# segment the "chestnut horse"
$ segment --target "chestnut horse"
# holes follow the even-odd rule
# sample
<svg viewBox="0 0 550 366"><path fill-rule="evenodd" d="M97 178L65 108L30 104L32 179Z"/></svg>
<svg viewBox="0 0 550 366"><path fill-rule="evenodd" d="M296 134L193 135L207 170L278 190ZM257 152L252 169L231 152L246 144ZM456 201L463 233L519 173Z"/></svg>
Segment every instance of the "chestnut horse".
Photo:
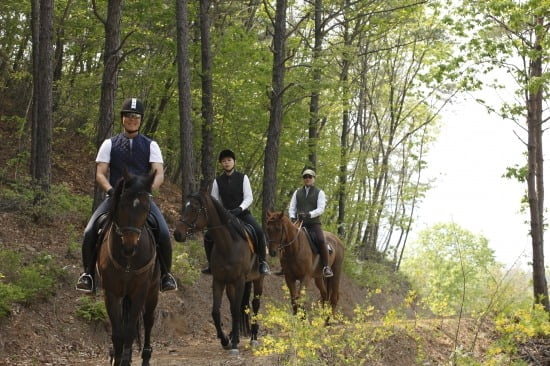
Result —
<svg viewBox="0 0 550 366"><path fill-rule="evenodd" d="M324 231L325 241L329 248L329 263L335 276L327 278L323 277L319 254L313 252L309 236L301 225L301 222L292 223L289 217L282 212L274 212L268 211L266 225L266 235L268 239L269 252L272 257L279 255L280 262L287 286L289 290L293 312L297 313L302 286L307 286L312 277L318 289L323 303L329 301L334 312L339 299L339 287L341 274L343 269L344 247L340 239L332 233Z"/></svg>
<svg viewBox="0 0 550 366"><path fill-rule="evenodd" d="M218 336L224 349L231 349L231 355L239 355L238 347L240 330L244 336L250 334L250 341L253 346L257 344L258 325L254 318L250 319L249 302L252 284L254 294L252 302L252 311L255 316L260 308L260 299L263 292L263 284L264 276L259 273L257 255L253 253L253 245L245 236L243 223L225 209L220 203L204 190L191 194L186 198L181 219L176 225L173 237L178 241L183 242L190 235L196 232L207 230L214 243L210 257L210 265L213 279L212 286L213 297L212 316ZM231 333L227 337L222 328L220 310L224 289L229 301L232 320Z"/></svg>
<svg viewBox="0 0 550 366"><path fill-rule="evenodd" d="M160 278L160 269L157 259L155 239L150 229L146 224L152 199L151 188L155 173L145 177L126 173L116 187L104 237L99 251L97 264L100 281L104 292L105 304L112 327L111 334L113 348L111 352L111 365L131 365L133 341L140 333L139 318L143 317L144 341L141 357L143 366L147 366L152 353L150 341L151 330L154 323L154 313L158 302Z"/></svg>

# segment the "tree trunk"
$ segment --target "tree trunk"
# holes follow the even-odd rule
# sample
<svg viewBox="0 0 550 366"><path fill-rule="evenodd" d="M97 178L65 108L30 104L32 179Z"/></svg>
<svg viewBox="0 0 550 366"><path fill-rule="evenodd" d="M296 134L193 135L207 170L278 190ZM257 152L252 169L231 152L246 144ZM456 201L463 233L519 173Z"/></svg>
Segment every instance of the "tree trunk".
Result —
<svg viewBox="0 0 550 366"><path fill-rule="evenodd" d="M544 210L543 155L542 136L543 132L542 123L542 111L543 95L542 88L540 85L536 90L528 89L527 112L528 138L528 175L527 179L528 189L528 197L530 212L532 245L533 253L533 284L535 303L542 304L547 312L550 312L550 304L548 296L548 288L545 275L544 260ZM535 48L537 55L530 63L530 80L540 79L542 75L542 50L541 41L536 35ZM542 28L543 17L540 17L537 20Z"/></svg>
<svg viewBox="0 0 550 366"><path fill-rule="evenodd" d="M202 104L201 108L202 116L202 136L201 159L201 166L203 181L200 183L203 188L211 184L215 177L215 169L213 165L214 156L213 147L213 133L214 115L212 99L213 97L212 71L212 61L210 39L210 21L209 16L210 0L200 0L200 20L201 42L201 61L202 99Z"/></svg>
<svg viewBox="0 0 550 366"><path fill-rule="evenodd" d="M96 138L96 149L104 142L103 141L112 135L113 131L114 117L114 107L116 96L118 69L120 61L122 5L122 0L109 0L107 19L104 23L105 31L104 62L104 68L101 86L101 90L99 120ZM97 183L95 185L93 211L103 199L103 193Z"/></svg>
<svg viewBox="0 0 550 366"><path fill-rule="evenodd" d="M188 19L187 0L178 0L176 5L177 43L177 57L178 79L180 131L180 154L182 182L182 204L184 204L186 195L196 190L194 158L193 133L193 126L191 116L191 109L192 105L190 69L188 49L188 42L189 38L188 29Z"/></svg>
<svg viewBox="0 0 550 366"><path fill-rule="evenodd" d="M39 84L37 90L38 94L36 99L37 105L35 119L32 125L36 130L31 135L37 139L32 143L35 147L34 163L32 165L34 168L32 177L35 184L37 184L44 193L50 191L51 181L52 109L53 59L53 0L40 0L39 34L38 57L38 80L34 80Z"/></svg>
<svg viewBox="0 0 550 366"><path fill-rule="evenodd" d="M262 222L264 224L268 209L274 209L276 199L275 195L276 189L276 176L278 161L279 145L283 115L283 96L284 92L285 68L286 16L287 4L287 0L277 0L276 5L276 11L274 23L273 54L272 85L270 95L270 115L264 159L264 171L262 201Z"/></svg>

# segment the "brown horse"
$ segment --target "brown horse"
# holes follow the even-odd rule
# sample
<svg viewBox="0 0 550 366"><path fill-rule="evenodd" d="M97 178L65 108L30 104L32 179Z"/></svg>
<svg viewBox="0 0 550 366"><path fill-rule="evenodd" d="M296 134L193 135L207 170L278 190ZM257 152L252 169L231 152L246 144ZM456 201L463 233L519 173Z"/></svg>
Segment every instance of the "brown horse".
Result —
<svg viewBox="0 0 550 366"><path fill-rule="evenodd" d="M270 256L279 256L281 265L290 296L294 314L296 314L299 306L299 299L302 287L307 285L313 276L315 283L320 292L322 302L330 301L334 313L339 297L339 283L343 267L344 249L343 244L337 236L329 232L324 231L326 243L329 247L329 263L335 276L327 278L323 277L319 254L313 252L308 235L301 226L301 222L297 222L297 226L282 212L268 212L266 226L266 234L268 238Z"/></svg>
<svg viewBox="0 0 550 366"><path fill-rule="evenodd" d="M151 329L154 323L154 313L158 302L160 278L160 268L157 260L155 240L150 229L146 224L152 199L151 188L155 172L146 177L134 175L126 172L116 188L104 237L99 251L97 267L102 287L104 291L105 303L112 327L112 340L111 361L112 365L131 365L132 345L140 331L139 319L142 315L144 331L144 342L141 356L143 366L149 365L152 349L150 342Z"/></svg>
<svg viewBox="0 0 550 366"><path fill-rule="evenodd" d="M259 274L257 257L252 250L253 246L246 238L241 221L231 214L216 200L204 190L188 196L185 202L181 220L177 224L174 233L175 240L182 242L190 235L199 231L208 230L214 244L210 256L210 264L213 280L212 285L213 297L212 316L217 332L217 336L225 349L231 349L231 355L238 355L239 332L245 335L250 334L250 341L253 346L257 344L258 328L257 322L252 318L252 326L250 317L249 304L252 283L254 295L252 302L252 311L255 316L260 308L260 299L263 292L263 283L264 275ZM232 320L231 333L227 337L222 328L220 310L224 289L229 301Z"/></svg>

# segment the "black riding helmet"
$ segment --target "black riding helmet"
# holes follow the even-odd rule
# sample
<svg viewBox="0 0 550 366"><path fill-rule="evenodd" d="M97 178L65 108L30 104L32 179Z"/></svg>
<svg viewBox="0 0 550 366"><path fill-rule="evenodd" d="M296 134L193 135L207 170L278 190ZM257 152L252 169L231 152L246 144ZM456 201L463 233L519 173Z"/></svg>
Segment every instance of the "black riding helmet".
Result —
<svg viewBox="0 0 550 366"><path fill-rule="evenodd" d="M233 158L231 159L236 160L236 158L234 152L228 149L221 151L219 155L218 161L221 162L222 159L228 157Z"/></svg>
<svg viewBox="0 0 550 366"><path fill-rule="evenodd" d="M121 109L121 117L122 117L124 113L135 113L139 114L143 117L144 111L144 106L142 102L139 99L135 98L127 98L123 103Z"/></svg>

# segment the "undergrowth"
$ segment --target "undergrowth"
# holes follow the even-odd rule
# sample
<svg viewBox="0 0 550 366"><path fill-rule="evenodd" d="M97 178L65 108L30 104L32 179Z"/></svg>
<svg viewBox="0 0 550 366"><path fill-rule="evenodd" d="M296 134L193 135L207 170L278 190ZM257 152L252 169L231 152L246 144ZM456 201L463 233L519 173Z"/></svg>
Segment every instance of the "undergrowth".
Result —
<svg viewBox="0 0 550 366"><path fill-rule="evenodd" d="M11 250L0 250L0 318L8 316L12 312L13 305L17 303L27 305L37 302L43 301L54 294L54 286L58 278L62 276L63 270L59 268L48 254L42 254L34 257L30 263L26 263L21 254Z"/></svg>

